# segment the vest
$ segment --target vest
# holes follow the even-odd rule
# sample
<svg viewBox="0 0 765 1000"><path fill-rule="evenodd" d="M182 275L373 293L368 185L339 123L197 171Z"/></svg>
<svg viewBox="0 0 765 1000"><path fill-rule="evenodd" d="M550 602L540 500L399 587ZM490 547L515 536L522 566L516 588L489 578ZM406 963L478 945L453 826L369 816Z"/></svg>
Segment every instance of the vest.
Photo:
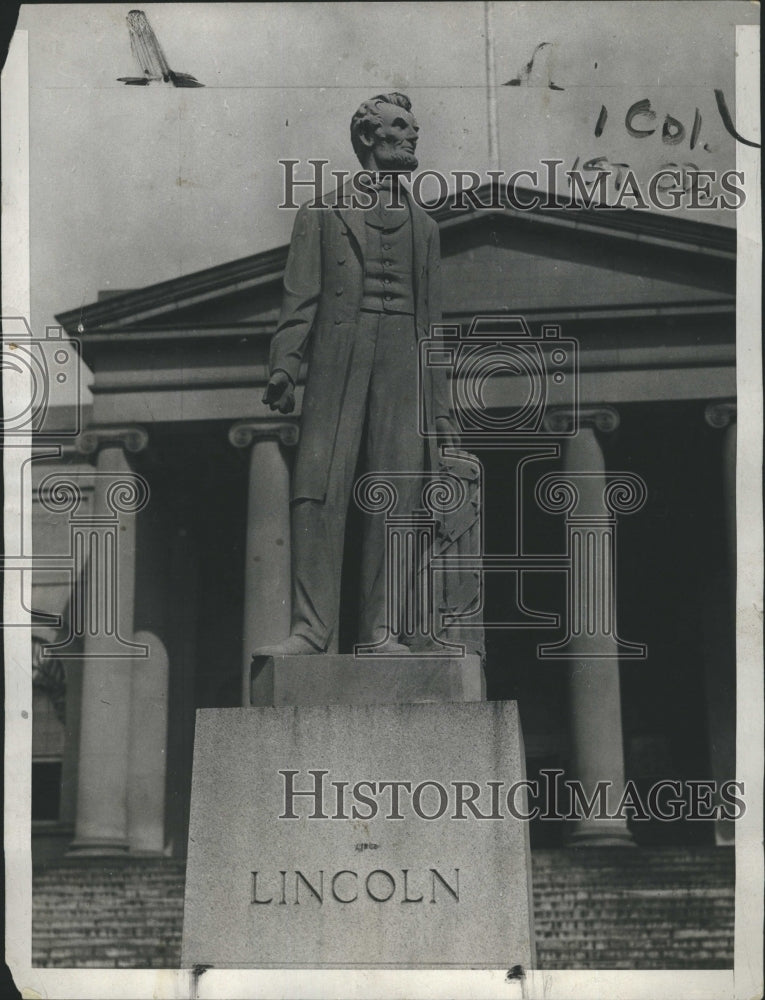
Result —
<svg viewBox="0 0 765 1000"><path fill-rule="evenodd" d="M361 308L368 311L414 315L412 224L408 205L401 209L385 209L387 193L383 191L377 206L365 212L366 231L365 268L362 303Z"/></svg>

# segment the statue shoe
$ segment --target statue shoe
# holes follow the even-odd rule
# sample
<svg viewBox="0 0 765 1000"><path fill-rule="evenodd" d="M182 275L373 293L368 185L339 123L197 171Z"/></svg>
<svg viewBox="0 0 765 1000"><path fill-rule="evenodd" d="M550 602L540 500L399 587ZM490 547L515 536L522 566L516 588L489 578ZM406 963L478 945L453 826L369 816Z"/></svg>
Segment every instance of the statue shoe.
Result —
<svg viewBox="0 0 765 1000"><path fill-rule="evenodd" d="M281 642L271 645L258 648L252 654L253 658L281 656L312 655L322 654L324 650L318 648L302 635L298 634L293 634Z"/></svg>
<svg viewBox="0 0 765 1000"><path fill-rule="evenodd" d="M381 654L411 654L411 649L407 646L397 641L393 636L387 635L383 632L373 634L372 640L368 643L359 643L360 651L364 653Z"/></svg>

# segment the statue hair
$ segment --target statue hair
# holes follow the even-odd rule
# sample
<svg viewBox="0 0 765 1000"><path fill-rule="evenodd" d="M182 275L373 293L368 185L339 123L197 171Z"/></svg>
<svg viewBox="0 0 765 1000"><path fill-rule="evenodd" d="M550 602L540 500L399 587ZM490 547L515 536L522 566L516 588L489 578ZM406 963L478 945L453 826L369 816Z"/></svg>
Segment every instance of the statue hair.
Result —
<svg viewBox="0 0 765 1000"><path fill-rule="evenodd" d="M399 92L392 92L387 94L379 94L362 103L352 117L350 129L352 145L357 158L361 161L366 149L361 140L362 134L371 132L383 122L376 110L378 105L384 103L391 104L402 108L407 111L411 111L411 102L407 95Z"/></svg>

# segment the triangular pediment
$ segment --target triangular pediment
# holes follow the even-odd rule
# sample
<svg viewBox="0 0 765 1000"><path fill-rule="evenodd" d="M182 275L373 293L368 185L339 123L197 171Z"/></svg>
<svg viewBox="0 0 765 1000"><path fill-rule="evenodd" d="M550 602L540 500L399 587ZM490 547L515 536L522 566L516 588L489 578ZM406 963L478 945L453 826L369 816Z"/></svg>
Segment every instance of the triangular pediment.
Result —
<svg viewBox="0 0 765 1000"><path fill-rule="evenodd" d="M471 230L465 226L446 241L442 258L443 307L446 315L461 317L466 314L505 312L549 316L601 309L632 309L649 306L673 306L719 302L731 297L730 277L724 274L710 275L706 266L676 261L638 244L616 247L613 239L586 240L580 233L544 233L508 224L506 219L477 221Z"/></svg>
<svg viewBox="0 0 765 1000"><path fill-rule="evenodd" d="M553 315L593 309L693 304L735 301L735 232L724 227L700 224L644 212L589 209L520 211L509 206L491 211L442 209L434 213L441 231L445 315L456 318L479 311ZM87 340L88 333L169 327L209 327L256 322L261 329L270 328L277 318L281 297L281 283L288 247L282 247L113 297L58 315L58 319L69 333Z"/></svg>

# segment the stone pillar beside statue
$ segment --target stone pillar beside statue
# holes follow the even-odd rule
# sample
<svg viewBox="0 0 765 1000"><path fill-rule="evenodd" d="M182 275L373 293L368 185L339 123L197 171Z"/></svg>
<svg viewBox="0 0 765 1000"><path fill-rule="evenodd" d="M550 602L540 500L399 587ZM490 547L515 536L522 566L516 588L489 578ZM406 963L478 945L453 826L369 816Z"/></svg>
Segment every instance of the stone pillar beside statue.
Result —
<svg viewBox="0 0 765 1000"><path fill-rule="evenodd" d="M133 664L149 655L148 647L134 638L135 562L135 516L149 501L148 483L131 469L126 455L144 450L149 436L139 427L92 427L82 434L77 444L81 453L97 455L94 473L54 473L41 484L41 503L57 513L69 513L71 555L74 560L72 598L68 637L43 649L45 654L65 661L72 658L83 661L75 838L69 850L78 855L124 855L131 846L129 803L130 776L136 759L131 754ZM84 480L93 485L92 510L84 501Z"/></svg>
<svg viewBox="0 0 765 1000"><path fill-rule="evenodd" d="M570 560L566 639L540 647L542 656L568 660L572 775L589 791L606 782L607 812L615 813L626 786L620 679L620 658L642 659L646 655L643 645L622 641L618 633L615 545L615 514L633 512L641 507L646 497L642 479L629 473L608 473L598 433L606 434L618 428L619 412L608 406L577 411L578 432L564 440L561 472L543 477L536 490L542 509L566 515L568 556ZM578 845L615 846L635 844L624 818L584 817L576 821L570 840ZM567 410L554 410L546 417L549 430L568 431L574 414Z"/></svg>
<svg viewBox="0 0 765 1000"><path fill-rule="evenodd" d="M229 429L229 440L234 447L249 450L247 521L246 531L242 663L242 705L251 705L251 671L253 650L260 646L279 642L290 634L290 519L289 512L290 476L286 450L297 443L299 427L295 421L280 421L265 418L239 421Z"/></svg>
<svg viewBox="0 0 765 1000"><path fill-rule="evenodd" d="M707 581L705 597L708 603L708 612L705 616L704 668L707 697L707 721L710 743L710 765L717 787L736 776L736 580L737 554L736 497L737 405L734 399L712 401L704 408L705 423L720 437L719 446L722 477L726 559L721 572L711 574ZM715 841L720 846L732 846L735 841L735 824L732 820L720 818L715 821ZM720 805L718 792L715 804Z"/></svg>

